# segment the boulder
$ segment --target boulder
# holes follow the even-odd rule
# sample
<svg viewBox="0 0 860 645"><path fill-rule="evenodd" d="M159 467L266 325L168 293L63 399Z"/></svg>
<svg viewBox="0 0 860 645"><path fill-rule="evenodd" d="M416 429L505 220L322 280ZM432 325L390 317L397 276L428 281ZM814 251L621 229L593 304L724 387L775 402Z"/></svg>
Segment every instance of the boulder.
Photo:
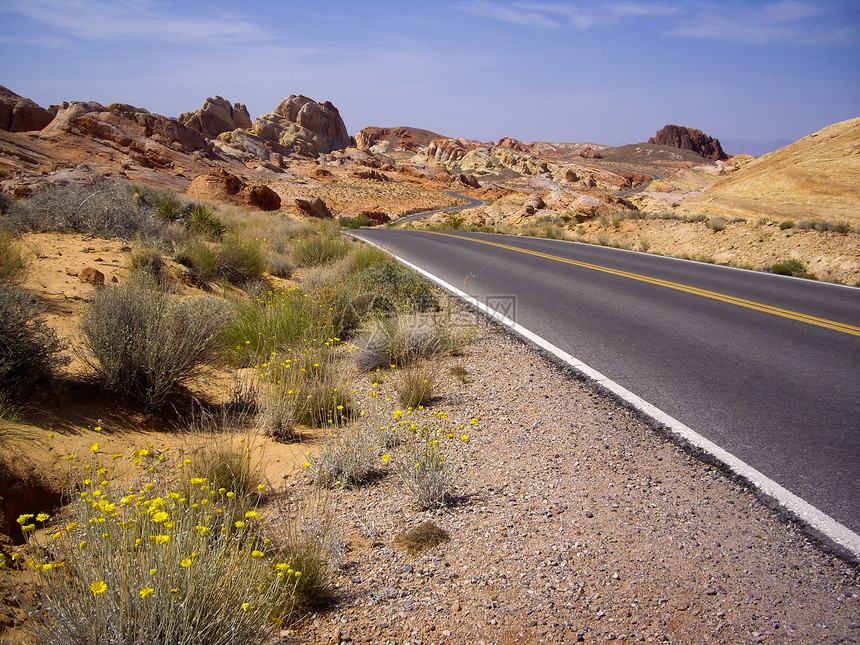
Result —
<svg viewBox="0 0 860 645"><path fill-rule="evenodd" d="M361 168L352 171L351 175L356 178L360 179L383 182L385 181L389 181L388 177L377 170Z"/></svg>
<svg viewBox="0 0 860 645"><path fill-rule="evenodd" d="M351 143L351 139L337 108L330 102L319 103L303 95L290 95L275 108L275 113L282 116L288 121L297 125L303 129L323 136L326 144L326 149L319 151L323 154L348 147Z"/></svg>
<svg viewBox="0 0 860 645"><path fill-rule="evenodd" d="M466 187L470 187L472 188L479 189L481 186L477 178L473 175L467 175L460 173L453 179L457 182L461 184Z"/></svg>
<svg viewBox="0 0 860 645"><path fill-rule="evenodd" d="M310 172L311 176L315 178L320 179L329 178L333 176L332 172L324 168L316 168Z"/></svg>
<svg viewBox="0 0 860 645"><path fill-rule="evenodd" d="M20 96L3 86L0 86L0 130L15 132L36 131L41 130L53 120L54 114L40 106L31 100Z"/></svg>
<svg viewBox="0 0 860 645"><path fill-rule="evenodd" d="M295 198L296 207L304 214L308 216L320 219L332 219L332 214L325 202L320 197L315 197L310 199L302 198Z"/></svg>
<svg viewBox="0 0 860 645"><path fill-rule="evenodd" d="M264 211L276 211L280 209L281 204L281 200L277 193L267 186L259 184L244 187L240 192L239 197L249 206Z"/></svg>
<svg viewBox="0 0 860 645"><path fill-rule="evenodd" d="M387 214L383 212L379 211L371 210L366 210L358 213L358 216L364 216L368 218L372 223L376 225L385 224L391 221L391 217Z"/></svg>
<svg viewBox="0 0 860 645"><path fill-rule="evenodd" d="M546 208L546 204L539 194L535 193L526 202L524 206L524 210L526 214L531 215L535 214L539 210Z"/></svg>
<svg viewBox="0 0 860 645"><path fill-rule="evenodd" d="M281 203L280 197L271 189L266 186L257 184L249 185L241 178L221 168L213 168L205 175L199 175L193 179L187 193L194 198L232 203L266 211L279 210Z"/></svg>
<svg viewBox="0 0 860 645"><path fill-rule="evenodd" d="M87 266L79 273L79 280L82 282L92 284L96 286L103 286L105 282L105 275L100 271L92 267Z"/></svg>
<svg viewBox="0 0 860 645"><path fill-rule="evenodd" d="M468 152L476 147L462 139L439 139L431 141L428 147L426 155L430 161L441 164L458 161L464 157Z"/></svg>
<svg viewBox="0 0 860 645"><path fill-rule="evenodd" d="M667 125L656 133L655 137L649 138L648 144L664 145L691 151L705 158L717 161L722 161L728 159L720 144L719 140L705 134L700 130L678 125Z"/></svg>
<svg viewBox="0 0 860 645"><path fill-rule="evenodd" d="M181 114L178 119L179 122L200 133L206 138L213 139L224 132L228 132L238 129L250 129L252 125L250 115L245 105L238 103L231 104L225 99L220 96L208 97L202 106L198 111Z"/></svg>
<svg viewBox="0 0 860 645"><path fill-rule="evenodd" d="M586 147L578 152L578 156L585 159L603 159L602 155L591 147Z"/></svg>

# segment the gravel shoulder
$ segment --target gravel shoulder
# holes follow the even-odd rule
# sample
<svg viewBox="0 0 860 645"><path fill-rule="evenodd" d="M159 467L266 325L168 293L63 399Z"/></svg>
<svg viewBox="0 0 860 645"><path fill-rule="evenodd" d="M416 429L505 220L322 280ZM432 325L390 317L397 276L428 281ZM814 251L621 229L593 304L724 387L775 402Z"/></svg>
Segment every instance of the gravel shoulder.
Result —
<svg viewBox="0 0 860 645"><path fill-rule="evenodd" d="M635 414L597 392L499 328L481 320L478 335L461 356L448 358L441 364L440 397L434 407L461 418L478 417L460 473L459 503L443 511L419 512L393 472L364 488L332 492L337 524L349 544L337 577L333 605L280 636L284 643L594 643L610 641L680 643L860 643L860 569L825 552L795 525L759 502L753 492L669 442ZM430 519L449 533L451 540L412 556L393 543L399 533ZM287 495L305 497L311 487L291 476L285 480ZM464 364L473 380L465 385L447 374L448 367Z"/></svg>

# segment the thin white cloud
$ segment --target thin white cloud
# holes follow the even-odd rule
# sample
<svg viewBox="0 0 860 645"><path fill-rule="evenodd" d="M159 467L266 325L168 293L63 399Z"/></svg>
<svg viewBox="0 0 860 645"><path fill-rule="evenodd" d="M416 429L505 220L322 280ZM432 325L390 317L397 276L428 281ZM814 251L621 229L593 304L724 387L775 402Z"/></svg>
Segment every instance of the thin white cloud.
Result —
<svg viewBox="0 0 860 645"><path fill-rule="evenodd" d="M628 0L613 2L605 2L601 0L581 0L577 2L520 2L506 3L481 1L463 3L462 9L481 16L520 26L551 28L571 27L583 31L596 26L604 26L630 19L672 15L679 12L678 8L664 2L639 2Z"/></svg>
<svg viewBox="0 0 860 645"><path fill-rule="evenodd" d="M115 41L133 39L143 39L160 42L167 42L221 45L268 40L272 37L257 24L228 15L209 17L196 16L186 17L177 12L177 5L140 0L134 2L112 0L8 0L3 9L41 23L73 37L90 41Z"/></svg>
<svg viewBox="0 0 860 645"><path fill-rule="evenodd" d="M856 9L853 18L843 15L844 5L803 0L783 0L758 6L740 2L722 3L709 2L691 5L691 11L674 27L668 31L670 35L738 44L763 45L782 43L813 45L823 44L856 46L860 39L860 26Z"/></svg>

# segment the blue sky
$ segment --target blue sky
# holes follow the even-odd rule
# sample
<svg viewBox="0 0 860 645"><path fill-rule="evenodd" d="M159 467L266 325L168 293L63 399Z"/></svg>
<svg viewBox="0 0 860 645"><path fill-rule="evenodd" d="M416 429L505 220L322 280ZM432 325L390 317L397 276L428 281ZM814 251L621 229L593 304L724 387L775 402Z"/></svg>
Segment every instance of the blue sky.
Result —
<svg viewBox="0 0 860 645"><path fill-rule="evenodd" d="M274 108L287 95L301 93L320 101L331 100L339 109L351 134L368 125L423 127L443 134L490 141L509 136L525 141L587 141L616 144L643 141L669 122L695 127L721 139L794 140L834 122L860 116L860 1L856 0L590 0L531 2L476 0L409 1L185 0L3 0L0 4L0 84L45 106L67 100L130 103L169 116L197 109L208 95L246 103L253 118Z"/></svg>

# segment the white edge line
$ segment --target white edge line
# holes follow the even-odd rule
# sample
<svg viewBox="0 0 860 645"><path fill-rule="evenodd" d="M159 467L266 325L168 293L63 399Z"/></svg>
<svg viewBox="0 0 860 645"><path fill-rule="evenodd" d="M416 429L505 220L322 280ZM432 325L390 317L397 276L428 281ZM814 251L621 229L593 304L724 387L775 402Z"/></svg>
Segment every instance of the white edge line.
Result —
<svg viewBox="0 0 860 645"><path fill-rule="evenodd" d="M860 536L845 526L791 492L748 464L669 415L583 362L454 286L375 243L353 234L348 234L389 253L400 263L414 270L479 310L490 318L504 325L522 337L556 357L668 430L683 442L704 453L753 486L766 498L776 503L780 509L809 528L855 562L860 562Z"/></svg>

